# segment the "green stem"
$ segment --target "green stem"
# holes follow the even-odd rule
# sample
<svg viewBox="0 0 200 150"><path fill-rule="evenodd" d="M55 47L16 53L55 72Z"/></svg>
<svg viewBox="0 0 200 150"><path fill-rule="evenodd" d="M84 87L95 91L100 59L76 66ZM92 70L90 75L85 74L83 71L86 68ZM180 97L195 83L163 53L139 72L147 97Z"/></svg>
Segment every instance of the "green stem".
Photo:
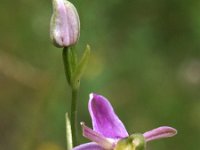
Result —
<svg viewBox="0 0 200 150"><path fill-rule="evenodd" d="M63 50L63 55L64 67L67 80L69 84L72 89L72 93L71 108L71 114L70 118L72 134L72 140L73 146L76 146L77 144L77 103L78 93L78 89L74 89L72 85L71 86L72 70L72 65L69 59L70 55L69 57L69 52L70 48L69 50L66 46Z"/></svg>
<svg viewBox="0 0 200 150"><path fill-rule="evenodd" d="M64 47L63 50L63 54L62 52L63 59L64 67L66 78L69 84L72 84L70 83L71 81L70 80L71 76L70 67L69 69L70 65L69 62L70 64L68 57L68 47Z"/></svg>
<svg viewBox="0 0 200 150"><path fill-rule="evenodd" d="M72 89L72 95L71 110L71 121L72 135L73 145L76 146L77 144L77 102L78 94L78 90L74 89Z"/></svg>

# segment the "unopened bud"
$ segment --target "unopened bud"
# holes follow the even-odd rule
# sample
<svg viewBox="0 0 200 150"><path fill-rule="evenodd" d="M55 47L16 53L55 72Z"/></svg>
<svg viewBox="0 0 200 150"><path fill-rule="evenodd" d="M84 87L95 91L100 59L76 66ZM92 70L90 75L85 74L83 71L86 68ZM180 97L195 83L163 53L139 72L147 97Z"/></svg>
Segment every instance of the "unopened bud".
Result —
<svg viewBox="0 0 200 150"><path fill-rule="evenodd" d="M53 0L53 13L50 24L50 34L51 40L52 40L54 45L58 47L67 47L75 44L77 41L79 37L80 31L80 22L78 14L76 9L74 5L70 2L66 0Z"/></svg>

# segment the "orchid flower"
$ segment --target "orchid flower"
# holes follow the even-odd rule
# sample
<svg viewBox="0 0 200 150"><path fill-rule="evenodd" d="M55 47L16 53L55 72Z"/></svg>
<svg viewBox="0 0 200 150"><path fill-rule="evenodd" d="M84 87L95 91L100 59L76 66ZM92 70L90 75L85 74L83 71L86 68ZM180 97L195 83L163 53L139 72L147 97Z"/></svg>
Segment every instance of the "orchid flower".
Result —
<svg viewBox="0 0 200 150"><path fill-rule="evenodd" d="M145 150L146 142L147 142L158 139L170 137L174 136L177 132L174 128L166 126L159 127L150 131L146 132L142 134L138 133L130 135L127 132L125 127L121 121L115 113L109 101L104 97L103 96L92 93L91 95L90 93L89 107L89 111L92 121L93 129L92 129L88 127L82 122L81 124L83 132L83 136L92 141L92 142L84 144L82 144L72 149L75 150Z"/></svg>

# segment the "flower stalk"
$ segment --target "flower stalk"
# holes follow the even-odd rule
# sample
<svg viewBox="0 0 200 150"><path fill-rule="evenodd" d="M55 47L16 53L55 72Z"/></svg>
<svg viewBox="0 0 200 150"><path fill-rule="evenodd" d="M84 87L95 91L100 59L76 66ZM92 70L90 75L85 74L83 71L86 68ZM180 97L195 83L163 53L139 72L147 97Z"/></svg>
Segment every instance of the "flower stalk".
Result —
<svg viewBox="0 0 200 150"><path fill-rule="evenodd" d="M78 94L78 90L72 89L72 95L71 110L71 120L72 128L71 126L72 131L72 135L73 145L76 146L77 144L77 104Z"/></svg>

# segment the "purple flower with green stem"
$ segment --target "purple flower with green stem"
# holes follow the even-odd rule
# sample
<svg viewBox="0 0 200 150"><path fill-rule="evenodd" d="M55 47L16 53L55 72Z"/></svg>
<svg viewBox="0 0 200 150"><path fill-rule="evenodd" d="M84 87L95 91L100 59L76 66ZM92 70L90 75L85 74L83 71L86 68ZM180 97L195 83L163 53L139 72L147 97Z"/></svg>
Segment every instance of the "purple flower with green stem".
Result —
<svg viewBox="0 0 200 150"><path fill-rule="evenodd" d="M92 93L93 94L90 94L89 106L89 111L92 121L93 129L92 129L88 127L82 122L81 124L83 132L83 136L92 141L93 142L85 143L87 144L82 144L72 149L75 150L145 150L146 145L146 141L147 142L158 139L170 137L174 136L178 132L174 128L166 126L159 127L144 133L143 134L137 133L130 135L127 132L125 127L121 121L115 113L109 101L104 97L103 96Z"/></svg>

